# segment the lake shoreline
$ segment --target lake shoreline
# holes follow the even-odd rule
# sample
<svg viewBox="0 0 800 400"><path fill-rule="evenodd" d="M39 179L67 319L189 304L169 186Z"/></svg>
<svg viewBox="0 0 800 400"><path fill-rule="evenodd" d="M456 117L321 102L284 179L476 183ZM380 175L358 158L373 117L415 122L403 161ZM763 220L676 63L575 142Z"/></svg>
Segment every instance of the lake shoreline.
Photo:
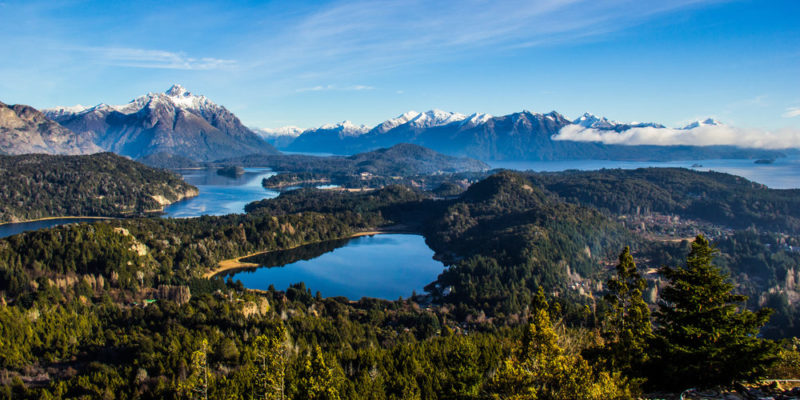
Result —
<svg viewBox="0 0 800 400"><path fill-rule="evenodd" d="M247 268L254 268L261 267L261 264L240 261L243 259L254 256L266 254L274 252L290 250L309 245L329 241L310 242L301 244L283 249L267 250L255 252L238 257L220 261L217 268L203 274L203 278L210 279L216 276L232 270ZM397 225L382 228L378 228L368 231L356 232L348 236L332 240L336 240L351 239L359 237L386 234L419 234L419 232L412 231L405 227Z"/></svg>
<svg viewBox="0 0 800 400"><path fill-rule="evenodd" d="M74 219L97 220L103 220L122 219L119 217L115 217L107 216L109 217L101 216L54 216L52 217L46 217L35 219L17 221L9 222L4 222L0 223L0 226L4 226L8 225L29 223L36 222L55 220L62 219Z"/></svg>

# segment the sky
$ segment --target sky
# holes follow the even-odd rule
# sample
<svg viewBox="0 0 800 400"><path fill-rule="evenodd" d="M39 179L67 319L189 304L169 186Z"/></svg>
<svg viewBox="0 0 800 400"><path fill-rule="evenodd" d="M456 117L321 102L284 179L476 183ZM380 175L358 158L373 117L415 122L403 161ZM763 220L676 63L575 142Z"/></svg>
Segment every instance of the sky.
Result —
<svg viewBox="0 0 800 400"><path fill-rule="evenodd" d="M144 93L165 91L175 82L232 110L247 126L269 128L291 125L307 128L344 120L371 126L409 110L439 109L466 114L478 112L503 115L524 110L539 112L558 111L572 120L586 111L620 121L649 121L676 127L707 116L751 132L800 134L800 1L740 0L534 0L512 1L469 0L449 1L249 1L235 2L185 1L72 1L0 0L0 102L45 108L60 105L123 104Z"/></svg>

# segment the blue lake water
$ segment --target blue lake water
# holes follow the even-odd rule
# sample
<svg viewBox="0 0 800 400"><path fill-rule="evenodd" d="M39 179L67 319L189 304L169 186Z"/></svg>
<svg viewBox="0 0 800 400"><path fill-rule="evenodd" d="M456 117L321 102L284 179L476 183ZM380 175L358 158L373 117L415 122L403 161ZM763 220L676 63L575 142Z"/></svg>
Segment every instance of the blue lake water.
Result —
<svg viewBox="0 0 800 400"><path fill-rule="evenodd" d="M215 170L182 170L182 177L187 182L199 188L198 196L175 203L165 208L164 217L174 217L178 218L193 217L204 215L221 215L244 212L244 206L248 203L266 198L272 198L278 195L277 191L265 189L261 186L262 179L274 175L271 170L264 168L245 168L245 174L234 178L217 174ZM92 223L91 219L60 218L58 219L0 225L0 238L9 236L23 232L47 228L70 223Z"/></svg>
<svg viewBox="0 0 800 400"><path fill-rule="evenodd" d="M164 217L174 217L178 218L193 217L204 215L224 215L234 213L243 213L245 205L251 202L268 198L273 198L279 195L277 191L262 188L262 180L275 174L271 170L264 168L245 168L245 174L234 178L217 174L215 169L182 171L182 177L188 183L198 187L199 191L198 196L175 203L166 207L164 211Z"/></svg>
<svg viewBox="0 0 800 400"><path fill-rule="evenodd" d="M778 158L771 164L757 164L752 160L701 160L658 162L645 162L594 160L562 161L494 161L489 163L492 168L554 172L572 169L581 170L596 170L604 168L611 169L617 168L624 169L632 169L650 167L677 167L688 168L700 171L707 171L711 170L740 176L775 189L781 189L800 188L800 155L793 154L787 157Z"/></svg>
<svg viewBox="0 0 800 400"><path fill-rule="evenodd" d="M426 245L422 236L403 234L382 234L313 245L252 258L246 261L261 263L265 267L240 270L229 274L233 280L241 280L245 287L266 290L272 285L279 290L285 290L292 284L302 282L314 292L319 291L323 297L344 296L352 300L368 297L380 298L393 300L398 298L411 296L412 292L423 293L424 286L435 280L445 267L442 263L433 259L434 252Z"/></svg>
<svg viewBox="0 0 800 400"><path fill-rule="evenodd" d="M631 169L645 167L681 167L704 171L711 170L735 174L775 189L800 188L800 155L794 153L788 157L778 158L771 164L755 164L753 160L710 160L663 162L634 162L599 160L530 162L524 161L489 162L493 168L542 171L560 171L569 169L590 170L605 168L618 168ZM194 217L204 215L221 215L233 213L242 213L246 204L257 200L276 197L279 192L261 187L262 179L273 175L273 172L265 168L245 168L245 174L234 178L218 175L215 170L191 170L183 171L182 176L188 182L198 187L199 195L193 198L178 202L165 208L165 217ZM67 218L14 224L0 225L0 238L26 231L41 229L68 223L83 222L88 220Z"/></svg>
<svg viewBox="0 0 800 400"><path fill-rule="evenodd" d="M81 223L79 222L89 223L97 221L96 219L66 218L59 218L57 219L7 224L0 225L0 238L6 237L28 231L32 231L72 223Z"/></svg>

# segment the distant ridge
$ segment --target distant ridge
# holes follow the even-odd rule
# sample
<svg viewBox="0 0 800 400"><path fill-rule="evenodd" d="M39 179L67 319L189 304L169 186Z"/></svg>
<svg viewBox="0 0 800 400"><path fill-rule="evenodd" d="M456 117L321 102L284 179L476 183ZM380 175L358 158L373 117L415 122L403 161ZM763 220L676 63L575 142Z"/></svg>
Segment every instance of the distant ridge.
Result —
<svg viewBox="0 0 800 400"><path fill-rule="evenodd" d="M103 150L86 137L78 135L68 129L49 119L42 113L32 107L24 105L14 105L10 106L0 102L0 154L16 155L34 153L75 155L97 153Z"/></svg>
<svg viewBox="0 0 800 400"><path fill-rule="evenodd" d="M206 161L250 154L278 154L275 148L242 124L238 118L224 107L216 104L204 96L194 95L180 85L173 85L164 93L150 93L136 98L124 105L113 106L102 104L88 108L82 106L47 109L42 111L64 126L91 139L95 144L108 151L134 158L138 158L157 153L167 153L199 161Z"/></svg>
<svg viewBox="0 0 800 400"><path fill-rule="evenodd" d="M667 129L664 125L653 123L621 123L587 113L572 121L554 111L544 114L525 111L502 116L483 114L467 115L434 110L423 113L410 111L368 129L343 133L325 126L300 132L296 129L288 136L284 135L279 143L285 150L295 152L322 152L346 155L388 147L400 143L413 143L450 155L471 157L483 160L572 160L598 159L642 161L657 161L726 158L759 158L780 157L784 155L778 151L739 148L734 146L640 145L607 144L589 141L559 140L555 138L565 127L604 132L621 132L636 128ZM679 129L689 130L701 126L720 125L716 120L709 119Z"/></svg>

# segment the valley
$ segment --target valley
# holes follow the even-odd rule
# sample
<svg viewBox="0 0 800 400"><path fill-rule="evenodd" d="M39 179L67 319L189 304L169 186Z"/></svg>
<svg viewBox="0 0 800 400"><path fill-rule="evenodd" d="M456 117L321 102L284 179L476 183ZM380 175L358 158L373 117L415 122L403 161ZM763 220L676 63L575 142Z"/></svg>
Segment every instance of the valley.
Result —
<svg viewBox="0 0 800 400"><path fill-rule="evenodd" d="M533 318L527 305L536 302L536 288L545 288L553 305L550 309L566 327L597 324L610 312L601 306L600 294L619 249L630 245L642 271L679 263L689 243L652 241L623 225L629 203L641 205L641 219L655 211L687 216L696 208L690 202L698 184L717 188L706 193L726 205L725 191L758 195L762 209L731 210L742 213L687 228L730 225L749 215L762 221L762 236L735 230L714 238L723 252L717 259L751 293L752 307L786 301L765 331L774 338L795 335L792 283L781 272L800 261L785 247L768 246L778 232L789 247L796 236L790 214L782 214L787 222L778 224L760 214L785 200L783 193L727 175L672 169L644 169L549 173L491 172L449 201L422 190L394 185L358 193L309 188L282 192L276 197L247 204L246 213L194 218L134 218L62 226L0 239L0 263L3 267L3 329L22 329L20 322L11 322L17 313L46 309L53 300L80 314L58 314L31 322L30 328L41 340L61 347L52 357L72 359L81 370L104 367L95 377L114 377L127 367L98 357L106 352L121 353L167 379L180 369L179 360L167 358L160 337L211 337L217 366L240 365L241 351L252 351L242 335L278 325L292 336L295 347L323 343L340 367L373 359L388 380L404 379L392 365L403 351L437 346L448 359L459 354L448 346L469 346L473 368L487 368L513 349L517 328ZM4 371L22 380L15 393L46 393L58 381L72 393L86 393L74 374L37 356L46 348L11 341L4 343ZM338 249L350 236L400 224L417 234L414 247L374 247L369 242L403 244L393 235L364 236L352 245L374 252L346 254L351 245ZM231 273L233 279L209 278L225 260L268 250L272 252L240 260L249 264L274 266ZM352 372L342 371L336 388L355 398L377 389L355 385L364 370L355 366ZM88 343L90 332L85 326L136 332L128 346L113 336L91 340L97 351L87 352L78 343ZM228 373L216 371L215 390L240 390L246 387L245 366ZM682 237L671 221L686 221L690 218L654 217L644 229ZM665 199L605 185L611 183L644 189L654 183L666 188L676 185ZM241 180L206 172L193 178L208 184L220 179L264 190L253 176ZM750 260L761 252L777 263L755 274ZM663 280L650 272L645 299L658 296ZM428 382L423 371L412 379L412 388L456 378L449 374ZM45 335L64 329L78 339L75 346ZM38 365L27 370L46 374L44 387L16 365ZM433 368L443 362L415 351L413 357ZM170 385L143 389L160 396L175 393ZM573 198L567 196L569 184L581 186L587 193ZM590 333L570 328L560 333L575 340ZM403 389L381 385L380 389L404 398ZM359 258L378 262L370 271L367 263L352 264ZM303 356L291 355L284 363L303 363ZM489 390L493 381L481 378L476 384ZM337 348L355 345L361 348L356 354ZM781 289L762 297L774 283ZM387 267L382 259L398 262L397 267Z"/></svg>
<svg viewBox="0 0 800 400"><path fill-rule="evenodd" d="M270 391L254 386L254 376L281 376L253 360L271 353L291 384L280 388L292 398L303 398L308 387L303 380L328 370L326 385L347 398L420 398L487 398L528 386L508 382L533 345L551 344L548 362L572 365L551 378L558 386L569 382L599 398L629 398L658 390L677 391L697 382L720 382L718 377L686 372L673 362L664 314L678 275L665 266L688 265L699 252L715 252L711 274L738 294L721 300L747 333L729 340L740 342L715 356L728 363L746 350L756 355L735 376L794 376L800 313L800 193L796 152L724 147L649 147L564 141L553 139L565 127L622 132L632 129L668 129L658 124L629 125L587 115L571 122L558 114L523 113L505 117L467 116L437 112L407 114L372 128L342 123L323 146L294 149L335 152L343 142L365 151L349 155L280 154L211 100L174 85L167 93L149 94L123 106L47 110L45 114L116 154L0 156L4 187L0 209L9 221L38 220L0 226L0 338L0 377L4 393L16 398L61 397L109 397L109 389L123 397L174 398L190 397L200 370L193 360L203 353L212 397L244 397ZM516 135L514 148L539 151L514 154L465 151L472 143L447 128L467 132L483 123ZM638 289L629 301L648 312L636 336L611 333L619 318L629 318L609 296L626 296L618 288L629 258L639 265L627 279ZM438 134L463 148L439 147L444 153L418 145L435 143ZM616 351L624 340L634 341L638 358L632 360ZM673 368L677 381L662 380L661 368ZM711 119L682 129L719 126ZM754 163L755 156L775 158L772 163ZM529 328L552 337L532 339ZM703 363L691 360L682 364L690 369ZM313 143L301 133L297 143Z"/></svg>
<svg viewBox="0 0 800 400"><path fill-rule="evenodd" d="M781 400L800 398L800 2L789 0L552 1L356 0L218 2L203 0L161 2L0 0L0 361L0 400Z"/></svg>

